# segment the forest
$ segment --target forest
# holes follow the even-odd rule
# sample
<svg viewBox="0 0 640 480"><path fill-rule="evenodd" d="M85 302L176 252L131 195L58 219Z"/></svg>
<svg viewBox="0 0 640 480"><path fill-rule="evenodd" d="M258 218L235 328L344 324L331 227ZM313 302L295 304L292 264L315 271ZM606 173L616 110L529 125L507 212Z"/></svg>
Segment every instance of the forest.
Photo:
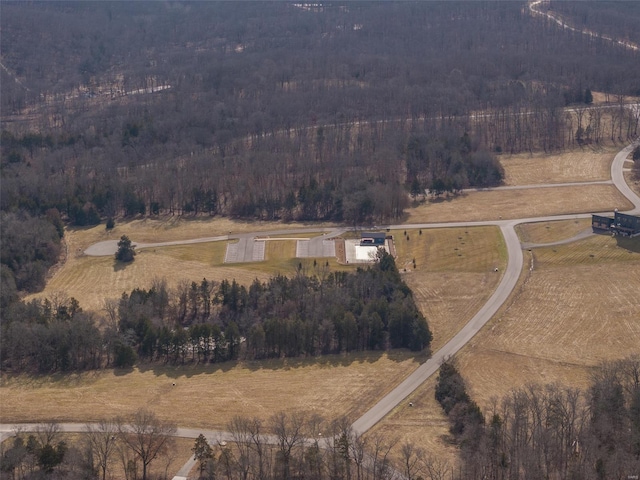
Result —
<svg viewBox="0 0 640 480"><path fill-rule="evenodd" d="M307 272L301 264L292 279L279 274L266 282L255 281L247 288L234 280L186 282L174 290L169 290L164 281L158 280L148 290L137 288L123 295L119 301L107 302L108 319L101 325L95 314L83 312L80 304L74 299L59 298L14 303L3 311L3 333L0 339L0 369L13 373L26 372L46 373L78 371L108 367L125 368L133 366L136 361L181 364L196 364L231 360L313 356L332 353L399 348L428 352L432 336L426 320L416 306L410 290L401 278L392 256L380 249L375 264L352 273L329 270L328 265L309 265Z"/></svg>
<svg viewBox="0 0 640 480"><path fill-rule="evenodd" d="M590 143L624 140L638 133L638 113L624 106L624 97L639 94L637 52L557 27L530 15L522 2L329 3L315 9L287 3L136 3L5 3L2 16L3 70L2 210L26 210L34 216L55 208L72 225L92 225L109 216L204 214L266 219L342 221L356 223L400 218L409 203L406 193L428 190L438 194L475 186L498 185L503 177L496 156L499 152L556 151ZM592 90L611 95L608 108L588 109ZM586 19L594 28L608 16L592 15ZM563 113L568 104L580 109L579 118Z"/></svg>
<svg viewBox="0 0 640 480"><path fill-rule="evenodd" d="M8 2L4 2L0 20L2 47L0 104L2 115L0 158L2 228L7 232L24 219L11 244L25 247L24 253L2 247L2 306L21 293L42 289L47 268L56 261L57 240L45 233L47 247L34 250L30 239L49 222L54 228L93 225L114 218L173 215L293 221L323 220L356 225L401 219L412 202L473 187L499 185L504 175L497 158L504 153L562 150L625 140L638 134L640 109L626 105L627 96L640 94L638 51L596 37L561 28L552 21L531 15L525 2L330 2L319 5L278 2L179 2L158 4L154 2ZM582 27L607 32L622 25L630 41L640 15L634 1L600 5L554 2L549 5ZM595 91L604 92L608 103L592 108Z"/></svg>

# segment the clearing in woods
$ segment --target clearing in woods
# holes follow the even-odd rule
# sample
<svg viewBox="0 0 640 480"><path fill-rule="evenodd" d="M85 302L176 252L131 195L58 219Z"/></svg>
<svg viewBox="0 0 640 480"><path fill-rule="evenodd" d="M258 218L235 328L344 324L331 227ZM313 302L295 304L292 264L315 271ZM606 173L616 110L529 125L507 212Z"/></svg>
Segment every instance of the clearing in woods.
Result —
<svg viewBox="0 0 640 480"><path fill-rule="evenodd" d="M542 184L551 184L571 182L586 182L610 180L610 167L612 159L618 151L618 149L607 148L599 151L594 151L590 149L569 151L559 155L527 154L522 154L500 157L500 162L504 169L505 175L504 183L508 186Z"/></svg>
<svg viewBox="0 0 640 480"><path fill-rule="evenodd" d="M264 419L287 404L293 409L306 409L330 418L345 414L354 420L419 363L405 352L371 353L306 360L267 361L254 364L223 364L214 366L141 368L128 372L101 371L68 376L2 378L3 419L8 411L15 412L15 420L33 421L50 419L88 421L105 415L129 413L139 404L147 404L162 417L170 418L181 409L180 424L222 428L232 415L249 412ZM525 266L533 256L534 271L525 270L513 296L481 333L458 355L463 375L467 378L473 399L486 408L491 398L530 381L545 383L560 381L573 386L586 386L590 367L601 360L629 355L640 342L639 324L632 315L640 310L636 294L640 279L640 240L622 241L599 235L573 244L525 251ZM278 272L286 273L296 268L295 241L267 242L267 263L223 265L225 242L142 250L134 263L118 270L112 258L87 258L80 252L93 243L127 234L133 241L146 243L300 227L271 222L237 222L218 218L197 220L139 220L118 224L110 234L101 226L67 232L68 259L40 296L61 292L77 298L85 309L100 308L106 295L114 297L137 286L148 286L153 278L184 278L188 280L235 278L243 285ZM503 269L506 259L500 231L493 227L412 231L394 231L399 266L434 334L433 349L439 348L467 322L493 292L500 278L492 268ZM469 191L458 197L431 202L409 210L406 222L431 222L519 218L568 213L587 213L631 207L611 184L525 190ZM613 153L576 152L570 154L502 157L508 185L606 180ZM413 409L402 404L372 430L401 436L432 452L454 459L456 449L443 440L449 426L433 397L435 376L412 395ZM521 225L518 232L523 241L545 243L571 237L589 227L588 220ZM331 260L332 269L341 268ZM194 402L205 407L193 409ZM175 378L179 386L170 387Z"/></svg>
<svg viewBox="0 0 640 480"><path fill-rule="evenodd" d="M223 429L235 414L267 420L274 412L301 410L331 419L347 416L352 422L426 359L426 355L402 351L386 352L369 352L326 356L310 359L293 359L191 366L142 365L132 370L109 370L50 376L4 375L0 381L0 395L3 399L2 417L5 422L37 422L46 420L88 422L111 416L127 415L143 405L154 411L160 418L177 422L181 425L211 429Z"/></svg>

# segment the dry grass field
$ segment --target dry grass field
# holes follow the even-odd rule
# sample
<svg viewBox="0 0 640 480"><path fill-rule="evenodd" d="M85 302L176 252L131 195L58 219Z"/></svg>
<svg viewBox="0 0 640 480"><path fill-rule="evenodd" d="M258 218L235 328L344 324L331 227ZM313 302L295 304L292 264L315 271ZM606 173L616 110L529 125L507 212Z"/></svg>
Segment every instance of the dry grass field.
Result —
<svg viewBox="0 0 640 480"><path fill-rule="evenodd" d="M274 274L293 272L300 261L295 259L296 244L294 240L270 241L266 243L265 262L241 264L223 264L227 241L222 241L189 245L147 248L139 251L134 262L125 266L115 262L114 257L91 257L83 254L84 249L95 242L91 239L102 235L105 227L99 226L82 231L70 230L65 236L70 254L65 263L50 280L43 291L27 298L43 298L63 294L77 299L85 310L101 310L106 298L119 298L124 291L128 292L137 287L148 288L155 279L166 279L169 287L174 288L181 282L199 281L203 278L210 280L236 279L239 283L248 285L255 279L266 280ZM122 228L132 232L132 238L151 238L149 229L145 226L140 227L140 221ZM187 230L193 230L193 235L206 235L200 222L193 224L187 222ZM334 269L345 269L331 258L330 267ZM165 237L158 236L152 241L170 241ZM155 229L162 231L154 222Z"/></svg>
<svg viewBox="0 0 640 480"><path fill-rule="evenodd" d="M178 367L156 365L140 367L130 371L109 370L67 375L37 376L5 376L1 379L0 396L3 400L0 410L0 418L6 422L34 422L47 420L84 422L93 421L105 416L127 415L141 406L149 407L161 418L178 422L182 426L209 428L223 428L234 415L256 416L267 420L274 412L300 410L316 413L328 419L347 415L352 421L373 405L380 395L388 391L427 358L396 350L389 353L372 352L357 354L328 356L316 359L272 360L237 364L230 362L218 365Z"/></svg>
<svg viewBox="0 0 640 480"><path fill-rule="evenodd" d="M404 276L404 280L413 292L415 300L427 320L434 335L432 346L433 351L437 350L449 340L481 307L493 292L500 280L500 275L493 271L496 266L502 270L506 262L506 253L502 237L497 227L477 227L473 228L455 228L432 230L406 230L407 236L402 231L393 231L398 256L397 264ZM416 269L413 268L413 258L416 262Z"/></svg>
<svg viewBox="0 0 640 480"><path fill-rule="evenodd" d="M610 166L613 158L619 149L609 147L598 151L588 148L581 150L568 151L561 154L546 155L538 153L534 155L528 154L522 154L498 157L505 172L505 185L517 185L550 184L570 182L586 182L606 180L610 180Z"/></svg>
<svg viewBox="0 0 640 480"><path fill-rule="evenodd" d="M468 379L473 397L484 407L489 406L491 397L504 395L512 388L522 386L528 382L545 383L559 382L571 387L585 387L589 377L589 370L600 362L624 357L638 352L640 341L640 298L637 293L640 282L640 239L618 239L607 236L595 236L572 244L533 250L534 268L508 308L491 321L459 356L463 376Z"/></svg>
<svg viewBox="0 0 640 480"><path fill-rule="evenodd" d="M401 446L407 442L424 451L428 457L447 463L454 468L457 463L457 447L453 444L449 430L449 421L435 398L436 376L433 376L368 432L367 436L381 435L386 439L393 440L397 442L391 453L391 457L396 465L402 465ZM408 403L414 404L411 408Z"/></svg>
<svg viewBox="0 0 640 480"><path fill-rule="evenodd" d="M591 230L591 219L585 219L569 220L563 221L541 222L523 224L516 226L516 231L521 241L527 243L533 243L540 244L556 242L571 238L580 233L586 230Z"/></svg>
<svg viewBox="0 0 640 480"><path fill-rule="evenodd" d="M510 300L489 323L456 357L473 399L484 409L489 409L495 399L508 394L510 390L531 383L559 383L576 388L587 388L593 367L602 361L624 357L636 353L640 344L640 298L637 293L640 282L640 239L617 239L607 236L595 236L572 244L536 249L525 253L524 265L529 267L533 255L534 271L525 268ZM451 447L447 420L434 398L436 377L432 377L376 426L372 431L403 441L408 440L431 455L454 464L457 460L455 447ZM554 227L553 239L572 234L570 225ZM542 240L547 234L537 226L531 229L532 238ZM398 446L392 453L397 461L402 457Z"/></svg>
<svg viewBox="0 0 640 480"><path fill-rule="evenodd" d="M126 414L145 404L162 418L175 419L181 424L221 429L234 414L243 413L265 419L282 408L309 410L329 418L345 415L354 420L422 362L402 351L382 355L373 353L310 359L189 367L143 367L128 372L110 371L51 377L3 377L0 381L0 419L15 421L62 420L90 421L106 415ZM525 252L525 269L511 299L457 357L473 398L485 409L492 399L528 382L558 382L577 387L587 386L590 369L600 361L635 354L640 344L640 296L640 241L594 236L575 243ZM86 257L81 252L93 243L126 235L136 242L148 243L303 226L293 224L237 222L226 219L174 219L142 220L118 224L112 233L105 232L104 226L67 232L68 256L66 264L49 281L42 297L62 292L79 300L84 309L101 309L105 297L119 297L123 291L148 286L154 278L166 278L172 286L183 280L234 278L242 284L296 269L295 240L267 241L265 263L224 265L225 242L143 249L130 266L118 268L111 257ZM498 227L448 229L393 231L398 256L397 264L434 333L433 350L437 350L461 328L486 301L496 286L507 257ZM537 189L474 191L407 210L407 223L502 219L629 209L631 205L610 184ZM455 448L448 443L448 423L434 397L435 376L409 397L414 406L401 405L372 430L403 441L410 440L433 455L455 461ZM615 150L601 152L586 151L554 156L501 156L508 185L606 180ZM590 219L520 225L517 232L523 242L547 243L569 238L590 227ZM628 182L640 194L640 182ZM331 268L343 268L331 260ZM533 255L533 271L528 270Z"/></svg>
<svg viewBox="0 0 640 480"><path fill-rule="evenodd" d="M514 190L468 191L458 196L428 202L408 211L406 223L471 221L524 218L552 215L612 211L617 208L623 211L632 207L629 201L618 192L613 185L586 185L578 186Z"/></svg>

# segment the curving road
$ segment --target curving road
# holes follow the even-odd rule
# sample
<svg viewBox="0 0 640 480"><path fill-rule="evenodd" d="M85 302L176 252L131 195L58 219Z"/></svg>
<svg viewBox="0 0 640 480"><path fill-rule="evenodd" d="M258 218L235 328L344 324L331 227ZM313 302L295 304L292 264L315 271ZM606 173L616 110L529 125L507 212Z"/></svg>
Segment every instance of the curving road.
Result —
<svg viewBox="0 0 640 480"><path fill-rule="evenodd" d="M515 287L523 265L522 245L515 231L515 225L526 223L589 218L591 214L574 214L527 218L511 220L390 225L377 227L383 229L401 229L463 227L483 226L490 225L499 227L503 235L508 255L508 262L499 285L487 302L461 330L426 362L420 366L395 388L381 399L368 411L353 423L352 428L357 435L365 433L437 371L442 361L456 353L471 340L492 317L505 302ZM626 213L634 214L640 213L640 197L633 192L625 182L623 172L625 160L638 143L637 141L623 149L615 156L611 166L611 181L625 197L629 199L635 207ZM137 248L142 248L237 239L241 242L251 242L257 237L255 233L202 238L188 241L167 242L151 244L138 244ZM202 432L211 442L230 441L229 432L207 431L180 428L175 435L194 439ZM84 251L88 255L113 255L116 250L117 240L95 244ZM331 228L322 230L324 234L311 240L315 245L314 250L321 248L322 241L353 229ZM291 235L318 232L318 228L305 228L260 232L259 235ZM0 424L0 441L15 432L15 425ZM184 479L195 462L192 457L180 470L175 480ZM62 431L83 431L85 424L63 424ZM587 236L584 232L577 235L573 240ZM33 428L35 425L21 425L25 428Z"/></svg>

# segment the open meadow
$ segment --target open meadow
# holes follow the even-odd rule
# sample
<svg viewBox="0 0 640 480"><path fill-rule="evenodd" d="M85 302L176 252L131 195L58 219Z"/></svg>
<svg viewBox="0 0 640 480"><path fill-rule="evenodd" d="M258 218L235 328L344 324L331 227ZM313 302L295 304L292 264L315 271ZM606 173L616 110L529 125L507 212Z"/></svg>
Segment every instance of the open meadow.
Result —
<svg viewBox="0 0 640 480"><path fill-rule="evenodd" d="M525 281L516 291L509 306L495 317L475 339L458 355L462 373L471 387L471 395L483 407L489 407L491 397L504 395L511 389L532 382L544 384L558 382L569 387L584 388L589 378L589 370L603 361L623 358L637 353L640 342L640 298L637 294L640 283L640 239L620 239L599 235L571 244L533 249L533 270L525 273Z"/></svg>
<svg viewBox="0 0 640 480"><path fill-rule="evenodd" d="M508 186L542 184L553 184L569 182L583 182L602 181L610 179L610 168L611 160L619 149L609 147L596 152L590 148L571 150L560 155L556 154L543 155L538 153L534 155L527 153L500 157L500 162L505 172L504 184Z"/></svg>
<svg viewBox="0 0 640 480"><path fill-rule="evenodd" d="M266 420L276 412L301 410L331 419L345 416L353 421L415 368L426 356L402 351L376 352L327 356L315 359L292 359L191 366L142 365L132 370L108 370L65 375L37 376L3 376L1 381L2 403L0 410L3 421L19 422L56 421L89 422L105 417L130 414L141 406L151 409L162 419L174 421L181 426L223 429L235 414Z"/></svg>
<svg viewBox="0 0 640 480"><path fill-rule="evenodd" d="M427 358L403 352L340 355L300 360L294 359L179 367L143 365L130 371L106 371L47 376L4 376L0 388L3 401L0 416L4 421L92 421L104 416L127 414L142 404L151 407L160 417L177 421L180 425L207 428L223 428L233 415L244 414L266 419L278 410L305 410L333 419L344 415L353 421ZM640 240L617 239L607 236L593 236L576 242L525 251L525 267L514 293L487 326L456 356L473 398L486 410L493 399L529 382L552 383L586 387L591 368L603 360L621 358L635 352L640 344L640 298ZM225 219L173 219L120 222L110 234L101 226L67 231L67 257L39 296L63 294L77 298L84 309L100 311L105 298L116 298L135 287L148 287L154 278L166 278L171 287L184 280L235 278L242 285L280 273L294 272L300 260L295 259L295 240L287 238L267 242L265 263L223 264L227 241L143 249L130 266L117 266L112 257L88 257L81 252L91 244L126 234L134 241L147 243L296 227L292 224L236 222ZM393 230L398 267L434 333L433 350L440 348L477 312L497 287L508 256L498 227L462 228ZM611 184L532 189L476 191L424 204L407 211L408 223L522 218L558 214L623 210L631 205ZM457 448L449 443L448 422L434 398L435 377L431 378L371 431L400 440L392 455L400 459L399 445L407 440L432 455L455 464ZM556 156L516 156L503 159L508 184L523 184L607 180L613 153L575 152ZM589 219L523 224L516 228L522 243L548 243L566 240L590 228ZM331 269L352 268L329 261ZM555 164L563 172L555 177Z"/></svg>
<svg viewBox="0 0 640 480"><path fill-rule="evenodd" d="M513 219L554 215L612 211L616 208L623 211L632 207L631 203L612 185L594 184L596 185L565 186L510 190L466 191L459 195L430 200L408 211L406 223L469 221L479 221L497 219Z"/></svg>

